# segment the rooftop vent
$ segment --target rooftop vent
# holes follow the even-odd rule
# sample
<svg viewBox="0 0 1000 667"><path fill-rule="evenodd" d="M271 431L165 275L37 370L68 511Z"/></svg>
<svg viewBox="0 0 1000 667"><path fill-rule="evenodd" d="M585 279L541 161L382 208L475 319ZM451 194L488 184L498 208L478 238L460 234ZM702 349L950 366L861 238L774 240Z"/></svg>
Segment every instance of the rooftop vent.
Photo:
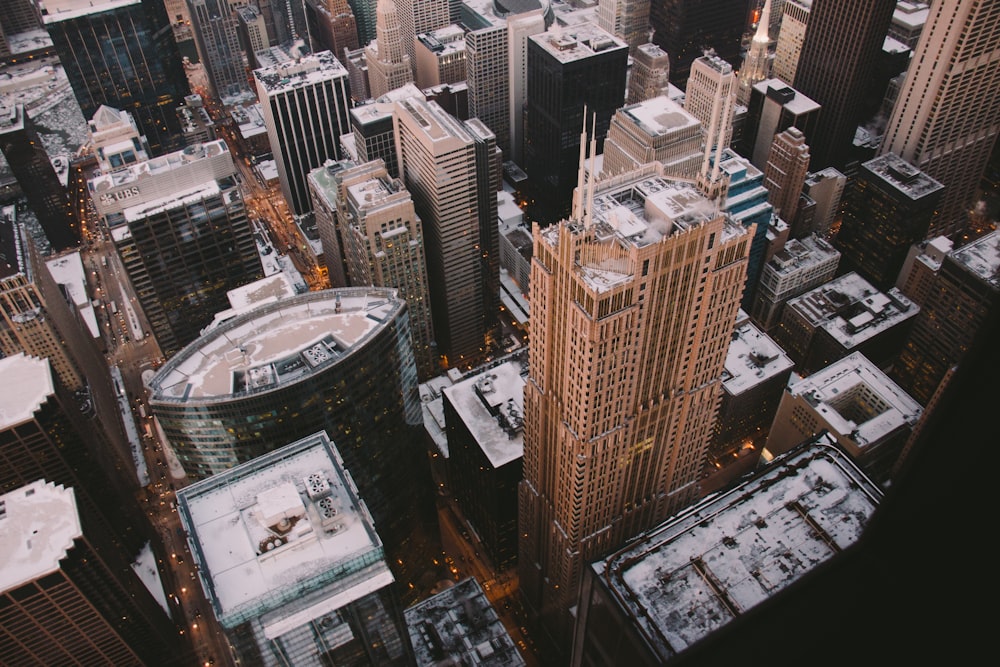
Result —
<svg viewBox="0 0 1000 667"><path fill-rule="evenodd" d="M323 473L317 471L304 478L304 483L307 494L311 500L317 500L329 496L331 492L331 488L329 482Z"/></svg>

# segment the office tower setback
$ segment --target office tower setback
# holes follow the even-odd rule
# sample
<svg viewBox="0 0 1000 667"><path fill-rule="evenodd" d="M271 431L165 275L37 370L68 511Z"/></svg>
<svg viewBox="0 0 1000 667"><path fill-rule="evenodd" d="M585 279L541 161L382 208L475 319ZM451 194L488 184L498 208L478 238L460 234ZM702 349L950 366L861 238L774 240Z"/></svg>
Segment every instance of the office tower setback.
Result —
<svg viewBox="0 0 1000 667"><path fill-rule="evenodd" d="M821 109L819 104L777 79L772 78L757 82L752 88L747 114L744 133L737 145L739 152L750 159L755 166L761 169L765 166L774 136L790 127L795 127L802 132L807 143L815 131Z"/></svg>
<svg viewBox="0 0 1000 667"><path fill-rule="evenodd" d="M377 8L377 40L368 44L365 49L365 58L368 69L368 81L370 97L376 99L406 84L414 81L414 66L410 59L415 58L415 46L413 55L408 54L404 46L395 0L379 0Z"/></svg>
<svg viewBox="0 0 1000 667"><path fill-rule="evenodd" d="M748 48L739 71L739 84L737 92L737 103L746 106L749 102L751 92L754 85L770 77L771 63L770 47L771 41L768 33L770 26L771 0L764 0L763 8L753 37Z"/></svg>
<svg viewBox="0 0 1000 667"><path fill-rule="evenodd" d="M316 221L332 283L337 276L337 286L373 286L395 288L407 304L419 379L425 380L439 372L431 313L422 224L415 212L412 198L400 180L390 177L382 160L376 160L359 165L352 162L328 163L309 174L310 192L315 209Z"/></svg>
<svg viewBox="0 0 1000 667"><path fill-rule="evenodd" d="M368 287L310 292L259 306L218 325L168 361L149 382L150 408L190 478L207 478L321 430L331 437L355 478L387 548L399 588L408 590L434 555L426 536L436 529L426 456L415 434L421 419L406 303L392 289Z"/></svg>
<svg viewBox="0 0 1000 667"><path fill-rule="evenodd" d="M793 84L795 88L822 106L815 134L808 136L814 170L830 166L841 168L851 160L853 142L864 101L885 38L895 5L895 0L814 0Z"/></svg>
<svg viewBox="0 0 1000 667"><path fill-rule="evenodd" d="M649 19L650 9L650 0L598 0L598 23L602 29L614 35L628 44L631 54L635 53L638 46L649 42L652 31Z"/></svg>
<svg viewBox="0 0 1000 667"><path fill-rule="evenodd" d="M163 353L169 356L199 336L201 329L210 323L217 312L228 307L227 291L262 277L263 272L236 177L236 166L224 140L203 143L129 167L119 172L97 176L88 183L92 198L117 248L140 305Z"/></svg>
<svg viewBox="0 0 1000 667"><path fill-rule="evenodd" d="M438 345L438 353L444 357L446 367L463 366L483 356L489 340L495 339L499 310L499 258L496 199L500 163L493 133L477 119L461 122L446 112L437 104L416 97L396 102L396 137L401 174L423 226L434 330Z"/></svg>
<svg viewBox="0 0 1000 667"><path fill-rule="evenodd" d="M799 239L790 239L769 260L763 268L750 312L751 319L766 332L772 331L780 320L784 305L787 301L831 280L836 273L841 254L823 238L812 235Z"/></svg>
<svg viewBox="0 0 1000 667"><path fill-rule="evenodd" d="M352 130L352 139L357 162L362 163L380 159L384 162L388 174L394 178L401 178L395 137L394 118L396 101L414 97L424 98L424 94L411 83L398 88L375 101L355 107L350 112L350 119Z"/></svg>
<svg viewBox="0 0 1000 667"><path fill-rule="evenodd" d="M716 415L725 360L745 280L751 232L729 220L691 184L663 179L656 164L606 181L581 183L575 196L573 218L545 228L533 225L534 248L531 280L530 373L525 389L525 437L524 478L520 490L519 584L533 614L539 615L556 646L568 646L581 573L586 563L618 547L630 537L652 527L694 499Z"/></svg>
<svg viewBox="0 0 1000 667"><path fill-rule="evenodd" d="M239 41L237 9L248 4L250 0L186 0L191 19L195 43L212 91L217 99L223 100L251 91L246 69L246 60Z"/></svg>
<svg viewBox="0 0 1000 667"><path fill-rule="evenodd" d="M0 149L27 200L29 207L35 215L52 250L57 252L80 245L80 227L72 209L66 187L57 174L30 117L22 104L8 106L0 102Z"/></svg>
<svg viewBox="0 0 1000 667"><path fill-rule="evenodd" d="M776 41L772 73L774 77L789 85L793 85L809 21L813 0L785 0L783 6L781 25Z"/></svg>
<svg viewBox="0 0 1000 667"><path fill-rule="evenodd" d="M416 667L432 667L442 664L495 664L510 667L524 667L525 662L496 611L475 577L468 578L406 609L404 613L416 660Z"/></svg>
<svg viewBox="0 0 1000 667"><path fill-rule="evenodd" d="M180 519L187 531L204 592L240 664L265 666L323 664L400 667L414 663L399 601L392 591L393 577L382 542L364 500L336 448L324 432L319 432L176 492Z"/></svg>
<svg viewBox="0 0 1000 667"><path fill-rule="evenodd" d="M882 490L827 438L820 437L775 460L761 472L724 493L714 495L645 534L625 548L586 567L579 605L571 666L601 664L646 667L663 666L713 635L719 635L773 598L860 541L882 498Z"/></svg>
<svg viewBox="0 0 1000 667"><path fill-rule="evenodd" d="M650 2L650 20L654 33L652 41L669 54L671 64L670 81L684 90L689 75L692 62L710 50L735 68L740 65L742 38L747 27L750 4L749 0L661 0Z"/></svg>
<svg viewBox="0 0 1000 667"><path fill-rule="evenodd" d="M788 386L783 394L767 439L766 448L769 455L780 455L823 430L874 480L881 483L887 482L889 472L922 412L921 406L861 353L856 352Z"/></svg>
<svg viewBox="0 0 1000 667"><path fill-rule="evenodd" d="M845 197L842 222L833 243L841 253L841 272L855 271L881 291L895 285L911 246L926 239L932 218L946 188L914 166L892 153L888 153L863 163Z"/></svg>
<svg viewBox="0 0 1000 667"><path fill-rule="evenodd" d="M460 26L453 24L431 32L418 35L416 47L416 84L420 89L430 88L444 84L460 83L466 80L466 52L465 33Z"/></svg>
<svg viewBox="0 0 1000 667"><path fill-rule="evenodd" d="M917 401L926 406L945 376L953 366L961 364L973 341L990 320L994 321L1000 301L1000 232L996 231L948 253L944 258L933 285L892 372L892 377Z"/></svg>
<svg viewBox="0 0 1000 667"><path fill-rule="evenodd" d="M888 368L896 358L920 308L894 287L883 294L857 274L850 272L787 301L784 306L778 328L773 331L776 340L796 363L798 372L808 375L856 351L860 352L881 368Z"/></svg>
<svg viewBox="0 0 1000 667"><path fill-rule="evenodd" d="M722 210L730 216L733 221L748 229L756 227L748 258L746 283L740 306L748 312L766 259L769 245L768 234L776 218L772 205L768 201L768 192L764 185L764 173L756 168L747 160L729 149L722 151L719 183L728 184L724 199L720 204Z"/></svg>
<svg viewBox="0 0 1000 667"><path fill-rule="evenodd" d="M524 407L523 394L528 365L525 357L493 365L478 373L471 373L442 391L448 447L448 472L449 486L464 518L472 525L491 565L495 571L504 571L516 564L518 549L518 486L522 477Z"/></svg>
<svg viewBox="0 0 1000 667"><path fill-rule="evenodd" d="M324 51L283 63L254 70L258 96L262 107L268 137L278 170L282 191L291 210L296 216L312 211L308 191L307 176L310 171L324 164L327 159L342 159L339 136L349 132L348 113L351 106L348 89L347 72L330 51Z"/></svg>
<svg viewBox="0 0 1000 667"><path fill-rule="evenodd" d="M552 31L528 37L528 90L524 145L524 166L532 189L539 194L536 200L538 210L533 217L545 224L554 222L569 214L573 188L577 183L579 145L577 139L585 123L597 141L597 153L602 153L611 118L624 101L628 50L626 43L594 25L585 23L558 31ZM551 205L544 207L538 199L552 201Z"/></svg>
<svg viewBox="0 0 1000 667"><path fill-rule="evenodd" d="M669 56L659 47L651 43L644 43L635 48L632 61L632 65L628 80L627 104L635 104L656 97L668 94L670 84L669 79Z"/></svg>
<svg viewBox="0 0 1000 667"><path fill-rule="evenodd" d="M768 201L775 207L775 212L785 220L791 222L795 217L809 165L809 147L802 132L793 126L775 135L765 168L765 186L769 193Z"/></svg>
<svg viewBox="0 0 1000 667"><path fill-rule="evenodd" d="M451 23L450 14L449 0L396 0L396 7L399 31L403 52L408 56L411 66L415 66L415 43L417 35L444 27Z"/></svg>
<svg viewBox="0 0 1000 667"><path fill-rule="evenodd" d="M1000 11L994 2L979 0L935 0L914 52L879 152L896 154L946 186L939 211L932 222L931 235L953 236L962 232L968 223L968 211L973 208L977 191L1000 132L997 107L1000 102Z"/></svg>
<svg viewBox="0 0 1000 667"><path fill-rule="evenodd" d="M180 125L175 113L190 89L163 4L160 0L45 0L42 18L85 118L91 118L102 104L131 112L156 155L179 148Z"/></svg>
<svg viewBox="0 0 1000 667"><path fill-rule="evenodd" d="M663 166L665 175L690 179L695 177L702 165L704 153L701 123L678 104L664 96L658 96L639 103L627 105L615 112L605 141L601 177L620 174L654 161L660 162Z"/></svg>
<svg viewBox="0 0 1000 667"><path fill-rule="evenodd" d="M0 664L42 667L73 664L92 665L102 664L181 667L196 661L179 632L131 568L127 560L100 525L77 503L74 489L40 479L0 495L0 544L0 625Z"/></svg>

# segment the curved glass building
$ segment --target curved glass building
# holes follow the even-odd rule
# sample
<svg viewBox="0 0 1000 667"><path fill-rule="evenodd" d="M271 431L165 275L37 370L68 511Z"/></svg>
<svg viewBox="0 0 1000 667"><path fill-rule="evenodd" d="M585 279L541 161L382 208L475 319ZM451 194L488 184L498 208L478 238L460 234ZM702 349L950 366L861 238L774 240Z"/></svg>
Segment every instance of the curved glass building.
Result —
<svg viewBox="0 0 1000 667"><path fill-rule="evenodd" d="M322 430L338 448L385 542L397 581L407 589L432 558L437 532L432 487L426 454L419 436L421 413L407 306L394 289L363 287L311 292L265 304L213 327L172 357L149 382L151 410L189 476L200 480Z"/></svg>

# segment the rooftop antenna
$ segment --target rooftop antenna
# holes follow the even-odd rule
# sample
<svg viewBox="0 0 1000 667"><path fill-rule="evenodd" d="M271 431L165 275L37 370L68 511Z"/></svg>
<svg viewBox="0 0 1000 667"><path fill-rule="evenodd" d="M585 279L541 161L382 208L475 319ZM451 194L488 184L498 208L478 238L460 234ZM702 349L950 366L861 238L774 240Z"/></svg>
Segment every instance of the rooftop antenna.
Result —
<svg viewBox="0 0 1000 667"><path fill-rule="evenodd" d="M596 111L592 117L592 130L590 146L590 171L588 179L588 185L587 202L585 216L585 227L588 228L592 225L592 215L594 192L596 177L595 169L596 165L597 140L596 137Z"/></svg>
<svg viewBox="0 0 1000 667"><path fill-rule="evenodd" d="M580 150L578 164L578 181L576 190L574 191L572 207L572 216L574 221L582 221L583 214L582 205L585 172L587 139L586 135L587 115L587 108L584 104L582 128L580 139Z"/></svg>

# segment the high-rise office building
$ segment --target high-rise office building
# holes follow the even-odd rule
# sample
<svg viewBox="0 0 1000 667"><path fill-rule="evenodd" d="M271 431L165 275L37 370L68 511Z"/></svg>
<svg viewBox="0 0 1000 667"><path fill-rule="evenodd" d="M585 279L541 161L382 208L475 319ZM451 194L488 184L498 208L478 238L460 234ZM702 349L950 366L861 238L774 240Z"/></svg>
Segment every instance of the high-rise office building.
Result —
<svg viewBox="0 0 1000 667"><path fill-rule="evenodd" d="M598 7L598 23L603 29L621 39L629 45L630 53L634 54L638 46L649 43L652 30L649 19L650 9L650 0L599 0Z"/></svg>
<svg viewBox="0 0 1000 667"><path fill-rule="evenodd" d="M507 20L508 34L508 49L509 63L508 67L509 85L509 138L505 156L519 165L523 165L524 126L528 84L528 37L545 31L547 25L545 12L541 9L534 9L509 16Z"/></svg>
<svg viewBox="0 0 1000 667"><path fill-rule="evenodd" d="M628 49L624 42L592 24L585 23L557 31L550 31L528 37L528 90L524 145L524 168L528 175L531 188L539 193L534 217L544 223L555 222L569 214L572 191L577 182L579 145L577 139L585 122L596 137L600 154L613 114L623 105L626 84Z"/></svg>
<svg viewBox="0 0 1000 667"><path fill-rule="evenodd" d="M80 225L74 214L66 187L57 174L30 117L22 104L8 106L0 103L0 148L26 199L29 207L35 215L52 250L57 252L80 245Z"/></svg>
<svg viewBox="0 0 1000 667"><path fill-rule="evenodd" d="M448 367L465 365L483 355L489 338L495 336L499 312L499 256L496 202L500 163L493 133L477 119L461 122L446 112L437 104L416 97L396 102L396 138L402 179L410 193L423 226L434 329L440 355L444 356Z"/></svg>
<svg viewBox="0 0 1000 667"><path fill-rule="evenodd" d="M813 0L785 0L782 7L780 31L776 39L774 59L772 69L773 76L783 82L789 85L793 84L809 20Z"/></svg>
<svg viewBox="0 0 1000 667"><path fill-rule="evenodd" d="M819 104L776 78L759 81L752 88L743 135L736 145L737 150L743 155L749 158L754 165L762 170L765 166L773 139L776 134L794 126L804 134L806 143L815 130L821 110Z"/></svg>
<svg viewBox="0 0 1000 667"><path fill-rule="evenodd" d="M373 286L394 288L407 303L419 380L426 380L439 372L429 294L422 222L416 214L412 198L400 180L390 176L380 159L358 165L352 162L329 163L311 172L309 178L311 195L315 206L316 222L330 274L341 273L344 279L342 286Z"/></svg>
<svg viewBox="0 0 1000 667"><path fill-rule="evenodd" d="M262 107L268 137L275 160L283 193L291 211L298 216L311 211L307 180L308 173L331 159L342 159L339 137L349 132L348 113L350 106L347 71L330 51L324 51L283 63L254 70L258 96Z"/></svg>
<svg viewBox="0 0 1000 667"><path fill-rule="evenodd" d="M750 95L753 87L756 83L769 78L771 69L770 39L769 34L770 24L771 0L765 0L754 35L748 47L739 71L739 84L737 94L737 102L745 106L749 103Z"/></svg>
<svg viewBox="0 0 1000 667"><path fill-rule="evenodd" d="M133 117L130 113L102 105L88 123L88 137L101 171L107 173L120 170L136 163L148 160L151 156L146 138L141 135Z"/></svg>
<svg viewBox="0 0 1000 667"><path fill-rule="evenodd" d="M372 40L377 38L377 0L347 0L355 17L358 35L359 45L363 47L368 45Z"/></svg>
<svg viewBox="0 0 1000 667"><path fill-rule="evenodd" d="M863 163L846 194L843 209L843 219L833 243L841 253L841 272L855 271L881 291L895 285L911 246L928 238L929 226L946 188L940 183L895 154L888 153Z"/></svg>
<svg viewBox="0 0 1000 667"><path fill-rule="evenodd" d="M510 49L507 20L493 11L494 2L481 0L466 1L462 4L464 26L466 30L466 82L469 93L469 117L479 118L496 136L498 145L506 156L509 152L511 109L511 75Z"/></svg>
<svg viewBox="0 0 1000 667"><path fill-rule="evenodd" d="M654 161L663 164L665 176L694 179L702 165L704 152L701 123L677 103L664 96L658 96L639 103L627 105L615 112L605 141L601 177L617 175Z"/></svg>
<svg viewBox="0 0 1000 667"><path fill-rule="evenodd" d="M717 411L723 369L745 279L750 241L750 231L730 220L692 184L665 179L655 163L622 177L581 183L575 195L573 218L543 229L536 223L531 281L530 372L525 389L525 437L524 478L520 490L520 530L519 575L522 594L558 647L568 647L581 573L586 563L622 545L629 538L655 525L694 499Z"/></svg>
<svg viewBox="0 0 1000 667"><path fill-rule="evenodd" d="M723 179L721 168L724 150L728 148L732 139L736 92L738 81L731 65L717 56L706 55L696 59L691 63L684 104L685 110L700 121L705 140L703 159L698 176L699 187L712 199L725 193L728 185Z"/></svg>
<svg viewBox="0 0 1000 667"><path fill-rule="evenodd" d="M911 246L897 280L896 285L906 296L922 307L926 304L944 259L954 246L951 240L943 236L938 236Z"/></svg>
<svg viewBox="0 0 1000 667"><path fill-rule="evenodd" d="M811 232L825 238L830 232L831 228L836 229L839 225L841 213L841 202L847 181L847 177L834 167L828 167L822 170L808 173L802 192L815 202L815 209L811 227L807 229L802 229L795 235L800 239Z"/></svg>
<svg viewBox="0 0 1000 667"><path fill-rule="evenodd" d="M73 489L41 479L0 495L0 579L0 664L39 667L55 665L99 665L180 666L194 664L197 657L133 570L99 523L92 521L86 507L79 505Z"/></svg>
<svg viewBox="0 0 1000 667"><path fill-rule="evenodd" d="M746 282L741 304L744 310L749 311L762 269L767 259L769 243L769 229L775 225L776 216L773 207L768 201L768 192L765 186L764 173L756 168L747 160L729 149L722 151L719 180L708 183L726 184L723 198L720 202L722 209L737 223L748 229L755 228L748 258Z"/></svg>
<svg viewBox="0 0 1000 667"><path fill-rule="evenodd" d="M180 124L175 112L190 89L163 4L160 0L45 0L43 12L43 20L85 118L91 118L102 104L131 112L155 154L161 154L180 147Z"/></svg>
<svg viewBox="0 0 1000 667"><path fill-rule="evenodd" d="M377 8L377 40L366 45L365 58L368 69L368 80L370 96L376 99L414 80L414 66L410 61L416 55L409 55L403 47L402 35L395 0L379 0Z"/></svg>
<svg viewBox="0 0 1000 667"><path fill-rule="evenodd" d="M692 62L710 49L734 68L739 67L741 60L742 37L747 27L751 3L747 0L663 0L650 2L650 21L654 32L653 41L670 55L671 64L670 81L679 88L685 88Z"/></svg>
<svg viewBox="0 0 1000 667"><path fill-rule="evenodd" d="M768 199L777 214L787 221L791 221L795 216L809 166L809 147L805 142L804 134L795 126L775 135L764 171L765 175L765 186L769 193Z"/></svg>
<svg viewBox="0 0 1000 667"><path fill-rule="evenodd" d="M382 159L388 173L392 178L401 178L395 136L394 120L396 101L414 97L424 98L424 94L411 82L370 103L357 106L350 110L350 119L352 130L352 137L356 159L359 163Z"/></svg>
<svg viewBox="0 0 1000 667"><path fill-rule="evenodd" d="M416 432L421 419L407 305L392 288L362 287L311 292L261 305L214 327L163 365L149 383L151 410L190 478L203 479L322 430L328 434L356 479L390 555L390 564L402 589L417 593L407 585L416 584L436 553L431 540L437 529L426 455Z"/></svg>
<svg viewBox="0 0 1000 667"><path fill-rule="evenodd" d="M912 396L923 405L927 405L941 381L953 366L960 365L976 336L996 314L1000 299L1000 231L995 231L946 254L920 313L892 371L892 377Z"/></svg>
<svg viewBox="0 0 1000 667"><path fill-rule="evenodd" d="M809 137L812 165L814 170L830 166L841 168L852 158L852 146L866 92L869 88L895 6L895 0L814 0L811 10L793 84L795 88L822 106L815 135Z"/></svg>
<svg viewBox="0 0 1000 667"><path fill-rule="evenodd" d="M416 47L416 85L422 89L431 88L445 84L457 84L466 80L466 52L465 31L458 25L453 24L437 30L418 35Z"/></svg>
<svg viewBox="0 0 1000 667"><path fill-rule="evenodd" d="M337 55L338 58L343 59L345 51L353 51L359 49L359 43L356 19L347 0L306 0L304 4L307 23L315 51L328 50Z"/></svg>
<svg viewBox="0 0 1000 667"><path fill-rule="evenodd" d="M240 664L268 667L313 664L401 667L414 664L401 606L392 588L394 581L379 532L352 475L326 433L319 432L177 491L178 513L187 532L206 596Z"/></svg>
<svg viewBox="0 0 1000 667"><path fill-rule="evenodd" d="M628 80L627 103L632 104L638 103L655 97L667 95L669 90L669 57L666 52L653 43L640 44L634 51L631 70Z"/></svg>
<svg viewBox="0 0 1000 667"><path fill-rule="evenodd" d="M780 320L783 307L787 301L831 280L836 274L840 253L824 239L813 235L798 239L788 239L781 250L774 253L763 269L754 295L753 304L749 313L753 321L766 332L773 330Z"/></svg>
<svg viewBox="0 0 1000 667"><path fill-rule="evenodd" d="M246 68L246 60L239 39L237 9L248 4L250 0L186 0L192 24L194 40L209 83L215 96L222 99L250 92L250 85Z"/></svg>
<svg viewBox="0 0 1000 667"><path fill-rule="evenodd" d="M396 0L397 17L403 52L408 55L411 66L415 66L415 43L417 35L444 27L451 23L449 0Z"/></svg>
<svg viewBox="0 0 1000 667"><path fill-rule="evenodd" d="M961 232L968 223L968 211L974 206L976 193L1000 131L996 108L1000 101L1000 10L994 2L979 0L936 0L931 7L882 142L880 153L894 153L946 186L939 211L932 222L931 234L950 236Z"/></svg>
<svg viewBox="0 0 1000 667"><path fill-rule="evenodd" d="M199 336L202 329L212 321L216 313L228 307L227 291L262 277L263 272L236 177L236 166L224 140L191 146L115 173L97 176L88 183L96 207L110 231L140 305L163 353L169 356Z"/></svg>

